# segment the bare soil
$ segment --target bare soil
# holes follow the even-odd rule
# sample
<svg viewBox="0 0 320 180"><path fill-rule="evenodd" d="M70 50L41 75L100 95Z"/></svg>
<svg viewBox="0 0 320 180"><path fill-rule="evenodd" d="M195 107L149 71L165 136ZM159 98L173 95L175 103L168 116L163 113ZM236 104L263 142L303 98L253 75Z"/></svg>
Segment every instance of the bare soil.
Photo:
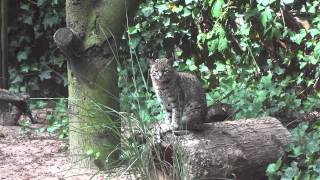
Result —
<svg viewBox="0 0 320 180"><path fill-rule="evenodd" d="M58 140L57 135L51 135L47 133L37 133L35 129L46 126L42 124L33 124L30 129L23 130L23 128L19 126L0 126L0 180L87 180L91 179L96 180L101 180L105 179L112 180L119 179L123 180L136 179L127 174L120 173L126 170L116 170L118 173L114 173L108 175L105 173L99 172L96 170L80 169L76 169L71 166L68 156L68 141L59 139ZM124 175L121 176L118 174L119 173Z"/></svg>
<svg viewBox="0 0 320 180"><path fill-rule="evenodd" d="M60 140L54 136L47 133L38 133L34 130L27 129L23 131L21 127L17 126L0 126L0 179L11 180L52 179L64 179L65 174L65 169L63 169L69 165L68 153L67 149L68 145L66 141ZM33 125L33 128L39 127L39 125Z"/></svg>

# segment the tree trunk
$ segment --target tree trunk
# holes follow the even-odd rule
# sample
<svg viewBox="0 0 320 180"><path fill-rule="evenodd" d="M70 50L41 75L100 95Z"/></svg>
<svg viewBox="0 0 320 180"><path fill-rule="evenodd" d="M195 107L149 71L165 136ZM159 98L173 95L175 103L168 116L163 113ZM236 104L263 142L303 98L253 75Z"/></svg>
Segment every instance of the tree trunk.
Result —
<svg viewBox="0 0 320 180"><path fill-rule="evenodd" d="M164 160L170 163L174 167L179 167L180 170L174 169L170 174L177 174L178 170L181 173L182 166L187 175L186 179L218 179L233 178L239 180L256 180L265 178L265 171L268 164L277 160L283 152L283 147L290 142L290 133L277 119L269 117L264 118L250 119L245 120L220 122L207 125L206 129L202 132L198 133L190 133L186 135L178 136L173 136L171 132L164 134L162 139L166 145L162 145L162 153L166 154ZM178 162L174 162L177 156L183 158L179 166L177 166Z"/></svg>
<svg viewBox="0 0 320 180"><path fill-rule="evenodd" d="M68 61L69 99L69 107L71 115L70 122L70 152L72 163L78 167L92 167L92 161L100 168L104 167L106 158L113 159L117 159L120 139L120 121L116 112L119 112L119 103L117 81L117 44L118 40L122 34L126 20L126 11L133 11L137 5L137 0L131 0L127 2L125 0L100 0L96 1L88 0L66 0L66 16L67 28L62 28L57 31L54 36L55 41L66 57Z"/></svg>
<svg viewBox="0 0 320 180"><path fill-rule="evenodd" d="M1 0L0 3L0 15L1 13L0 20L0 61L1 65L0 70L0 88L5 89L9 88L8 87L8 80L7 63L8 65L7 59L8 53L7 46L8 48L7 42L8 44L7 36L8 38L7 29L7 16L8 10L7 12L8 7L7 6L7 0Z"/></svg>

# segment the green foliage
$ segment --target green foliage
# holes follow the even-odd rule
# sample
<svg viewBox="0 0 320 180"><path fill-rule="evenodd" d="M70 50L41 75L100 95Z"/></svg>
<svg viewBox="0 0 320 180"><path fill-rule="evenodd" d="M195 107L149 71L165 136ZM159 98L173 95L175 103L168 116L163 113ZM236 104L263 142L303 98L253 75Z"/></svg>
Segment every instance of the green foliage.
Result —
<svg viewBox="0 0 320 180"><path fill-rule="evenodd" d="M140 6L132 24L123 39L127 46L122 45L121 49L131 56L118 67L120 76L119 85L122 89L121 101L123 110L133 117L138 117L138 120L145 122L162 119L161 109L150 88L151 84L148 75L147 60L162 57L175 58L174 66L180 71L187 71L196 74L202 81L207 90L207 99L209 104L220 102L232 104L238 111L236 118L246 118L270 115L283 119L294 119L305 113L320 108L319 94L320 82L320 42L320 27L319 0L310 1L286 0L279 1L273 0L239 1L217 0L146 0ZM305 125L302 126L293 131L294 143L287 150L290 155L291 160L281 159L268 167L267 174L270 179L319 179L319 128L311 131L302 130Z"/></svg>
<svg viewBox="0 0 320 180"><path fill-rule="evenodd" d="M292 131L292 143L287 146L286 151L286 155L280 159L275 163L269 164L266 173L269 179L277 179L286 180L297 179L314 180L318 180L320 176L320 160L319 156L320 150L320 137L319 126L310 127L307 123L303 123L296 128Z"/></svg>
<svg viewBox="0 0 320 180"><path fill-rule="evenodd" d="M128 35L124 37L129 46L128 50L133 54L134 61L129 60L122 65L126 68L120 69L120 75L124 75L124 79L120 78L120 87L124 88L123 95L125 109L132 111L152 111L144 108L138 109L129 106L145 98L152 101L146 101L146 106L153 106L156 112L160 111L152 100L154 95L150 93L146 61L151 58L167 57L176 59L175 65L178 70L192 72L200 77L207 88L209 104L221 101L234 105L239 111L236 118L245 118L269 115L285 118L291 118L296 117L303 113L320 107L319 99L320 95L317 91L320 86L319 77L320 73L319 52L320 47L319 38L320 16L315 12L320 1L280 1L271 0L267 1L259 1L193 0L163 0L157 1L147 0L140 7L135 18L134 24L128 28ZM289 13L302 21L291 22L282 16ZM292 13L297 11L302 12L301 16ZM135 83L129 83L134 79ZM129 94L130 98L124 97ZM121 84L128 81L126 85Z"/></svg>
<svg viewBox="0 0 320 180"><path fill-rule="evenodd" d="M59 136L60 139L68 137L69 133L69 118L67 112L67 107L66 100L64 99L60 99L56 104L54 110L51 114L47 115L48 122L48 126L46 129L47 132L51 133L58 132Z"/></svg>
<svg viewBox="0 0 320 180"><path fill-rule="evenodd" d="M9 48L10 66L9 70L10 80L10 89L17 92L21 91L26 92L42 92L36 96L59 95L55 92L49 92L49 89L58 85L62 87L66 85L66 65L62 55L54 44L52 36L57 28L64 26L65 20L65 11L64 9L65 1L61 0L47 0L25 1L20 0L16 1L9 1L9 32ZM54 85L50 87L43 87L45 86L49 86L50 83Z"/></svg>
<svg viewBox="0 0 320 180"><path fill-rule="evenodd" d="M48 102L47 100L33 100L31 103L31 109L35 110L38 109L43 109L48 108L49 104L54 104L54 106L53 111L48 111L46 117L48 121L48 123L47 127L38 129L37 130L38 133L48 132L51 133L57 133L61 139L68 137L69 133L69 119L67 109L67 99L60 99L59 101L55 102L53 101L49 103Z"/></svg>

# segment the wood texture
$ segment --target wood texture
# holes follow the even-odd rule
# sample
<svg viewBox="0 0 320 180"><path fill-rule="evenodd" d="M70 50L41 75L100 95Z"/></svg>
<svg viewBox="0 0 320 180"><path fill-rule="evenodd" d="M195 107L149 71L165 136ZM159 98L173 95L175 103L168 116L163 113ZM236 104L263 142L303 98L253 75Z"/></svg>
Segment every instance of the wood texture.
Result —
<svg viewBox="0 0 320 180"><path fill-rule="evenodd" d="M219 122L211 124L206 124L206 128L203 132L197 133L190 133L180 136L173 136L171 132L163 135L166 152L162 153L173 154L172 150L181 157L185 163L181 165L186 167L190 179L196 178L197 179L216 179L233 178L243 180L250 180L263 179L265 175L265 170L268 164L277 160L283 152L283 147L290 142L290 133L277 119L269 117L250 119L244 120ZM174 162L176 154L165 161L169 162ZM163 156L167 158L168 156Z"/></svg>

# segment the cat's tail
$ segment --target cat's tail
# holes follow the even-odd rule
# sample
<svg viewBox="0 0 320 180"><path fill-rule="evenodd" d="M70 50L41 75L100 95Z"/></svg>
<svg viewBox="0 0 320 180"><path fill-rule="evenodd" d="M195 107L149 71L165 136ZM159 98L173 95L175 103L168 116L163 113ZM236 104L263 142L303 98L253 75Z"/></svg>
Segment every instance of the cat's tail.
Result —
<svg viewBox="0 0 320 180"><path fill-rule="evenodd" d="M222 103L216 103L218 104L214 104L208 107L207 111L207 115L206 120L204 123L208 123L222 121L229 119L233 119L231 118L235 115L236 111L230 104Z"/></svg>

